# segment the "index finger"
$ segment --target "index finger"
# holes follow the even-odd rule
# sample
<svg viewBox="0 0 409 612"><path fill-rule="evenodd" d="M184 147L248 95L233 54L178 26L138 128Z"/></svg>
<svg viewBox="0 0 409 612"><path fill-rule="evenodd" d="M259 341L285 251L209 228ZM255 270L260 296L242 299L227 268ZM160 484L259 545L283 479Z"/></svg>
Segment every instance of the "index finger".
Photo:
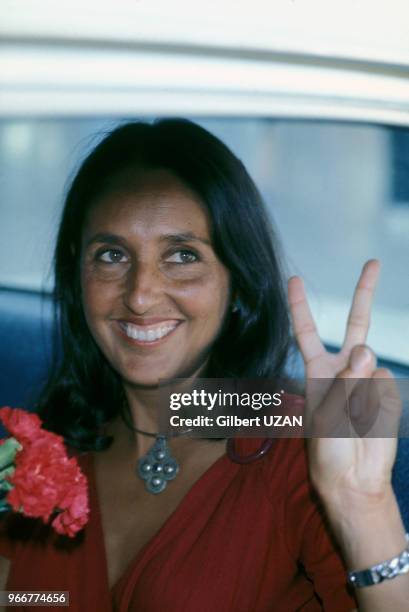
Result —
<svg viewBox="0 0 409 612"><path fill-rule="evenodd" d="M289 279L288 284L288 298L295 337L306 365L315 359L325 354L325 349L319 337L314 319L311 312L306 295L303 281L300 277L294 276Z"/></svg>

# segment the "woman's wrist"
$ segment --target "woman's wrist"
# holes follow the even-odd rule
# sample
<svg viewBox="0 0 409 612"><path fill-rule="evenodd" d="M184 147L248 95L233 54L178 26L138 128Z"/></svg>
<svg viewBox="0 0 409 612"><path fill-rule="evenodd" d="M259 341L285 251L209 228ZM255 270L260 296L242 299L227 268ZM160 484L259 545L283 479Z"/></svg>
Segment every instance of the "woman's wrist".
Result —
<svg viewBox="0 0 409 612"><path fill-rule="evenodd" d="M345 561L349 570L357 570L364 569L393 557L402 552L407 544L405 532L398 505L391 485L381 494L374 497L368 497L360 495L348 495L338 502L333 499L323 500L326 511L335 536L342 550Z"/></svg>

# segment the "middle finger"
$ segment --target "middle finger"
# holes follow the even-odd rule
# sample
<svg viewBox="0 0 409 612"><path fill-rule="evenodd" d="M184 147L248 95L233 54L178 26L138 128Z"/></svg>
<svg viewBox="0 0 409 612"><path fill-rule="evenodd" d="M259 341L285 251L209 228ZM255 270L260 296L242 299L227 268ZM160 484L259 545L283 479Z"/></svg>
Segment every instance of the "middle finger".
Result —
<svg viewBox="0 0 409 612"><path fill-rule="evenodd" d="M365 344L369 328L370 320L370 315L373 297L379 274L380 265L378 260L370 260L364 266L355 290L351 307L348 318L346 332L343 345L343 349L349 351L355 346L361 344Z"/></svg>

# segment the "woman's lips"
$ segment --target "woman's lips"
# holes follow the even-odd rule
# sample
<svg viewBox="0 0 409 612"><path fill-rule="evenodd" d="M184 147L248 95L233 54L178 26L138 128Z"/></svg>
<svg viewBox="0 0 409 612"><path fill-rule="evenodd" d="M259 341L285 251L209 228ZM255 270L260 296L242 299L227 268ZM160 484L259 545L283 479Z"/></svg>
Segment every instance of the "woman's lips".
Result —
<svg viewBox="0 0 409 612"><path fill-rule="evenodd" d="M133 344L144 346L153 346L158 344L168 338L183 321L171 319L169 320L165 320L155 323L144 322L144 324L137 324L122 320L117 321L117 325L122 337L124 337Z"/></svg>

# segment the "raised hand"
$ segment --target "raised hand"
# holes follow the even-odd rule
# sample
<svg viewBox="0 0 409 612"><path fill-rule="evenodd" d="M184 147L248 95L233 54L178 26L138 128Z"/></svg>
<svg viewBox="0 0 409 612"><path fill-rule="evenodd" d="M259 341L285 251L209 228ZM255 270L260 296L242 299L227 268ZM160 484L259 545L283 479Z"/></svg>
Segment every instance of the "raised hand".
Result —
<svg viewBox="0 0 409 612"><path fill-rule="evenodd" d="M305 363L306 375L306 409L308 422L315 428L327 431L346 420L345 402L351 400L357 388L365 391L359 394L358 421L362 412L366 418L374 416L370 425L370 435L375 433L375 437L361 436L350 430L345 437L312 437L307 441L310 477L321 498L334 534L341 548L347 567L352 570L361 570L395 557L406 545L404 528L399 509L391 484L391 472L396 453L396 437L384 437L397 430L401 411L401 405L395 382L389 371L376 368L375 355L365 344L369 327L371 305L379 271L379 262L372 260L365 264L354 294L343 345L338 354L329 354L321 343L307 300L302 280L294 276L289 282L289 301L296 338ZM358 608L364 612L406 611L409 598L409 575L405 574L377 585L357 590ZM378 396L374 414L374 395ZM389 431L385 432L385 425L389 425Z"/></svg>
<svg viewBox="0 0 409 612"><path fill-rule="evenodd" d="M337 354L327 352L320 339L310 310L302 280L298 277L290 278L288 288L289 302L295 335L305 364L307 420L315 432L324 431L326 436L334 435L339 437L311 438L308 445L310 471L313 482L323 497L332 500L344 496L359 494L371 497L382 494L390 485L391 472L396 452L396 438L380 437L388 433L379 425L392 424L397 425L400 414L400 403L392 375L387 370L377 369L375 355L365 344L369 328L371 306L379 272L379 262L371 259L364 266L355 291L348 319L343 346ZM353 427L345 429L345 425L349 423L345 410L346 399L351 396L362 379L371 379L371 391L365 399L373 404L367 406L361 405L357 407L364 414L374 410L374 392L377 381L379 391L374 419L378 427L363 438L357 435ZM374 431L378 433L379 437L374 437Z"/></svg>

